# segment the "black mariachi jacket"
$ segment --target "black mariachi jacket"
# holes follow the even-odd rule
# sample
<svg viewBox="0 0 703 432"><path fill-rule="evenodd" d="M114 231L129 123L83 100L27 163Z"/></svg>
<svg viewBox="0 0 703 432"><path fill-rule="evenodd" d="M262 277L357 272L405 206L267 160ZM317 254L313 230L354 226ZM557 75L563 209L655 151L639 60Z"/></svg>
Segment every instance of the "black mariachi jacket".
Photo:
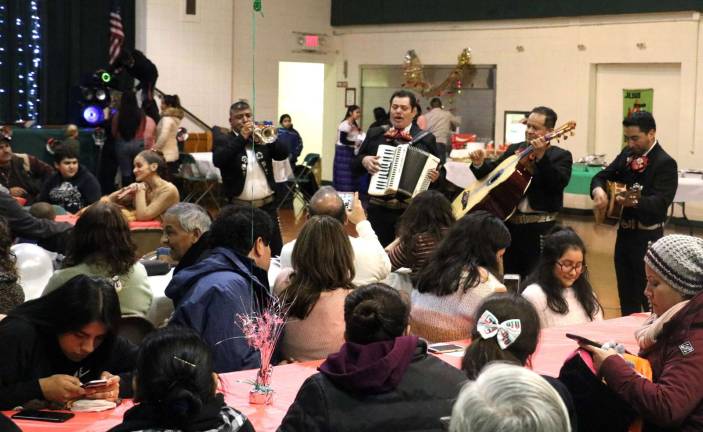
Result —
<svg viewBox="0 0 703 432"><path fill-rule="evenodd" d="M530 185L527 191L527 195L530 205L534 210L548 212L557 212L563 207L563 191L569 182L573 163L571 152L553 145L548 147L543 157L536 162ZM490 173L493 169L518 150L527 147L526 142L510 145L502 156L495 161L486 161L479 169L471 165L471 170L477 179L481 179Z"/></svg>
<svg viewBox="0 0 703 432"><path fill-rule="evenodd" d="M593 177L590 188L592 192L597 187L601 187L606 191L606 180L624 183L629 186L637 183L642 186L642 194L638 201L637 207L625 208L622 215L623 219L640 221L643 225L651 225L664 222L667 216L667 210L673 201L678 185L677 162L667 154L658 141L647 155L647 165L642 172L635 172L629 167L628 160L633 154L629 148L625 148L610 165Z"/></svg>
<svg viewBox="0 0 703 432"><path fill-rule="evenodd" d="M367 172L362 163L363 158L367 156L376 156L378 151L378 146L383 144L397 146L398 142L388 138L384 135L388 128L386 127L378 127L369 129L366 137L360 148L358 154L352 162L352 171L355 176L360 176L366 174ZM445 162L443 154L440 154L434 135L430 133L414 144L414 146L435 156L440 158L440 178L435 182L430 185L430 189L438 189L445 182L446 171L443 165ZM409 132L411 136L415 137L423 131L418 127L416 123L413 123ZM391 199L391 197L380 197L385 200Z"/></svg>
<svg viewBox="0 0 703 432"><path fill-rule="evenodd" d="M221 170L225 195L230 199L240 195L243 189L247 173L247 167L248 159L245 146L252 143L252 136L246 142L242 136L232 131L218 127L213 127L213 164ZM285 160L289 154L288 147L277 139L274 143L266 145L255 145L255 151L258 163L265 173L268 184L272 190L276 190L273 172L272 160Z"/></svg>

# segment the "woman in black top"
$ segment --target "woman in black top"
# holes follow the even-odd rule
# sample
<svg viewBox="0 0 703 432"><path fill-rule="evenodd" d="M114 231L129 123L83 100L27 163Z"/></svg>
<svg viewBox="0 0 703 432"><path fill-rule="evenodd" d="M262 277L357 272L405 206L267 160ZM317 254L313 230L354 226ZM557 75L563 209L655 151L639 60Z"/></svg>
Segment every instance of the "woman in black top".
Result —
<svg viewBox="0 0 703 432"><path fill-rule="evenodd" d="M80 275L71 279L60 288L47 295L16 307L0 324L0 345L4 349L0 366L0 409L10 409L36 399L62 404L82 398L114 400L131 392L131 382L113 374L132 371L136 357L136 347L116 336L120 315L119 301L113 285L105 279ZM108 381L106 385L97 388L83 389L80 383L102 378Z"/></svg>

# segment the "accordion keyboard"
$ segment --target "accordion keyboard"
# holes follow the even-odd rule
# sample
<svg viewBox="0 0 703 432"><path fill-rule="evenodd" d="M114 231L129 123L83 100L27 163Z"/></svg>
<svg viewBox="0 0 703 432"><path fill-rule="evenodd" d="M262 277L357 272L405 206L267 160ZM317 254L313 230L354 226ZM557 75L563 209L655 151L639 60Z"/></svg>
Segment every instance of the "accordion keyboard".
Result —
<svg viewBox="0 0 703 432"><path fill-rule="evenodd" d="M395 147L387 146L381 146L377 155L380 156L380 168L378 172L372 176L371 182L369 190L383 192L389 185L389 180L391 176L391 168L395 154Z"/></svg>

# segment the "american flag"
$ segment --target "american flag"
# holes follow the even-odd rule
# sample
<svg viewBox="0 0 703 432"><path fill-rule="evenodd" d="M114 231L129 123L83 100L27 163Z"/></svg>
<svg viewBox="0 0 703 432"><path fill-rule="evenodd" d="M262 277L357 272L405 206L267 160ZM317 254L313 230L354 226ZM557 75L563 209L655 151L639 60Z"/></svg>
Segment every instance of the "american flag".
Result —
<svg viewBox="0 0 703 432"><path fill-rule="evenodd" d="M110 35L109 58L109 64L113 64L120 55L124 39L124 34L120 11L119 4L116 0L113 4L113 8L110 14Z"/></svg>

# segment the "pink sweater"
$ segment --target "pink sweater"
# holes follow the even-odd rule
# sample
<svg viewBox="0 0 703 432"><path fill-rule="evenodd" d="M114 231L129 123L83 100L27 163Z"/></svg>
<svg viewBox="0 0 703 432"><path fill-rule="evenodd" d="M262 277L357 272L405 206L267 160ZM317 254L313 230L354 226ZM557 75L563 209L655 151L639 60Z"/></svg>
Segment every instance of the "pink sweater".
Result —
<svg viewBox="0 0 703 432"><path fill-rule="evenodd" d="M282 352L285 358L291 358L297 361L306 361L324 359L329 355L338 351L344 342L345 323L344 318L344 304L346 297L352 290L339 288L329 291L322 292L318 300L307 317L302 320L295 317L290 317L286 325L282 343ZM281 271L274 285L274 291L278 296L290 283L289 277L294 269L288 268Z"/></svg>

